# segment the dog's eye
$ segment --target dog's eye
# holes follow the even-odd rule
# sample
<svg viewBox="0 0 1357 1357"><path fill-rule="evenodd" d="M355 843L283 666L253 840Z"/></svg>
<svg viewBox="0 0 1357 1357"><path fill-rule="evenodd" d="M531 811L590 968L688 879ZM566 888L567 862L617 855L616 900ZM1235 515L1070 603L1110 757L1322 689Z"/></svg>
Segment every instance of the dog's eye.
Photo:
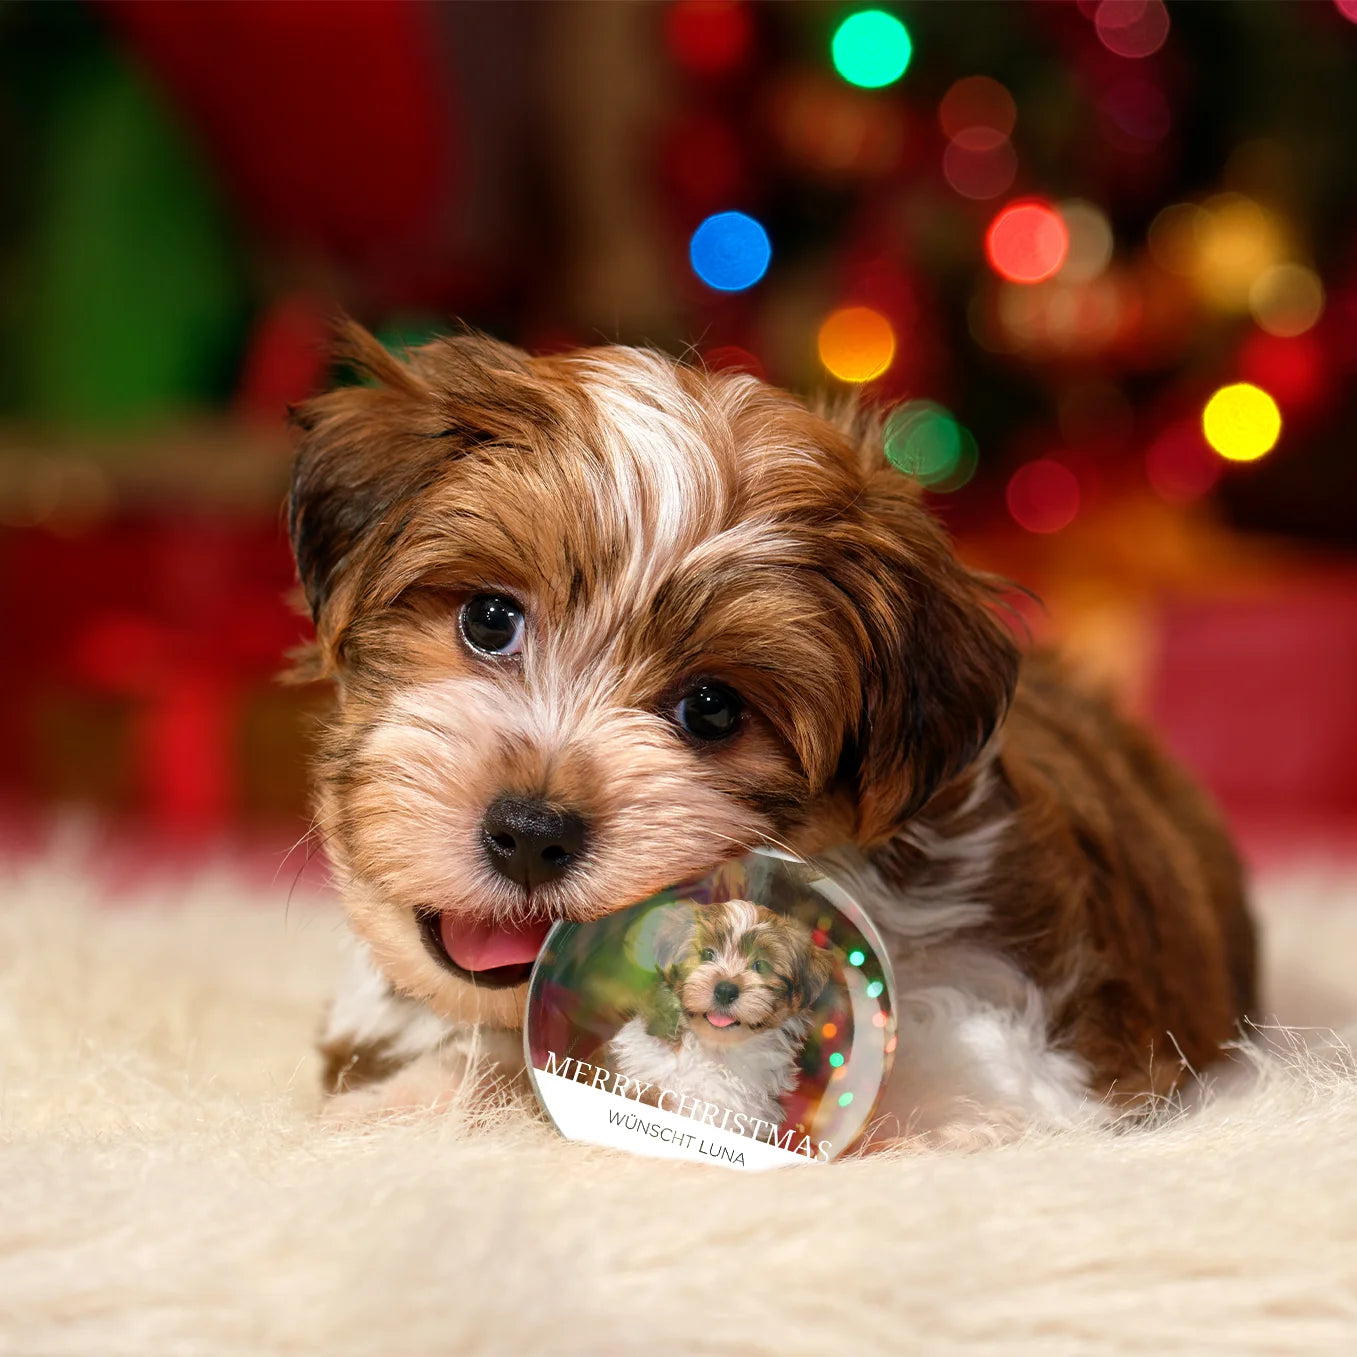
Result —
<svg viewBox="0 0 1357 1357"><path fill-rule="evenodd" d="M737 728L743 704L738 694L722 684L703 684L684 696L675 709L675 718L689 733L703 740L715 741L729 737Z"/></svg>
<svg viewBox="0 0 1357 1357"><path fill-rule="evenodd" d="M762 975L767 973L769 969L768 963L761 958L752 961L751 969L757 974Z"/></svg>
<svg viewBox="0 0 1357 1357"><path fill-rule="evenodd" d="M487 654L510 655L522 650L524 616L520 605L512 599L502 595L482 594L473 597L464 604L460 613L460 625L463 636L472 648Z"/></svg>
<svg viewBox="0 0 1357 1357"><path fill-rule="evenodd" d="M700 960L706 964L715 960L715 953L713 948L703 948L700 954Z"/></svg>

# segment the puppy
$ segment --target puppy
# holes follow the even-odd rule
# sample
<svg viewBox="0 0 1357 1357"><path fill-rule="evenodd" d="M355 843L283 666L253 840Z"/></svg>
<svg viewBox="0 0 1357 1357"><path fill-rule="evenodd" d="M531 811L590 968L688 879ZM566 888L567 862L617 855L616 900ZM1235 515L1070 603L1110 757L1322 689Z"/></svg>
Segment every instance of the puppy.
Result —
<svg viewBox="0 0 1357 1357"><path fill-rule="evenodd" d="M361 949L322 1038L327 1088L338 1093L368 1081L369 1102L438 1102L463 1078L469 1033L512 1074L528 969L552 920L597 918L764 843L814 859L858 898L885 937L895 969L901 1030L879 1134L961 1141L992 1129L1106 1118L1159 1101L1218 1057L1254 1001L1254 937L1235 851L1208 800L1149 740L1039 653L1024 657L996 611L997 587L960 564L913 481L885 462L879 420L860 410L826 416L745 374L703 372L652 352L610 347L539 358L479 337L442 338L398 359L350 325L339 356L366 379L301 406L290 510L291 539L317 636L300 672L333 682L337 701L317 762L317 821Z"/></svg>
<svg viewBox="0 0 1357 1357"><path fill-rule="evenodd" d="M785 1119L780 1099L798 1083L798 1057L810 1023L810 1011L832 977L833 961L829 951L814 946L808 929L797 921L741 899L698 907L691 915L679 914L676 927L661 930L656 949L659 974L647 1013L630 1018L608 1047L613 1069L628 1077L777 1125Z"/></svg>

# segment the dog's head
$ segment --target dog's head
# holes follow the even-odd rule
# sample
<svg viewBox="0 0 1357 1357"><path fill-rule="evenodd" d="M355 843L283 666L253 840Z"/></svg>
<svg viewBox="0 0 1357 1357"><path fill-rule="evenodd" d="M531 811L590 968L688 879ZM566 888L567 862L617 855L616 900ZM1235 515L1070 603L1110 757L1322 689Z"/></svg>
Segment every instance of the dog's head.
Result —
<svg viewBox="0 0 1357 1357"><path fill-rule="evenodd" d="M300 434L290 505L291 540L318 637L306 668L335 682L339 703L319 760L318 820L356 926L393 982L450 1016L516 1022L527 967L551 919L598 917L765 842L812 854L844 841L878 844L976 756L1002 715L1016 677L1016 647L991 610L989 587L960 566L910 481L887 465L871 423L832 422L745 374L707 374L645 351L611 347L540 359L474 336L438 340L397 360L357 327L347 329L342 356L368 380L315 398L295 413Z"/></svg>
<svg viewBox="0 0 1357 1357"><path fill-rule="evenodd" d="M738 1044L759 1033L774 1030L811 1009L833 977L834 964L830 951L814 945L809 929L798 921L742 899L705 905L679 915L660 932L656 944L657 961L663 981L677 998L683 1023L703 1045L719 1049Z"/></svg>

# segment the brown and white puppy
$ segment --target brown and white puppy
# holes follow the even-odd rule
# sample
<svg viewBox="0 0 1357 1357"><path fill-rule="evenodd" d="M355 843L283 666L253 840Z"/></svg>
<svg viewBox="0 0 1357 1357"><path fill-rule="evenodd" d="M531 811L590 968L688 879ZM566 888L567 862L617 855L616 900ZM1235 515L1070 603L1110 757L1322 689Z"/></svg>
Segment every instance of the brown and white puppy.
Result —
<svg viewBox="0 0 1357 1357"><path fill-rule="evenodd" d="M646 1013L633 1016L609 1043L609 1067L654 1089L666 1089L779 1126L784 1118L780 1098L796 1087L799 1059L813 1007L832 977L833 959L827 950L814 946L809 929L796 920L740 899L682 910L657 939L657 983Z"/></svg>
<svg viewBox="0 0 1357 1357"><path fill-rule="evenodd" d="M303 671L333 681L338 699L318 763L318 822L362 950L322 1040L332 1091L380 1079L372 1100L432 1101L460 1077L454 1052L473 1029L484 1046L521 1023L527 968L551 920L596 918L763 843L817 858L859 898L887 940L896 972L901 1030L884 1123L907 1135L1101 1116L1169 1094L1219 1055L1254 1001L1254 940L1235 852L1208 801L1148 740L1039 654L1024 658L995 611L995 586L961 566L913 482L884 461L879 424L861 413L829 418L746 375L702 372L651 352L612 347L539 358L479 337L439 339L398 360L358 328L347 328L341 356L369 379L302 406L290 512L292 541L317 635Z"/></svg>

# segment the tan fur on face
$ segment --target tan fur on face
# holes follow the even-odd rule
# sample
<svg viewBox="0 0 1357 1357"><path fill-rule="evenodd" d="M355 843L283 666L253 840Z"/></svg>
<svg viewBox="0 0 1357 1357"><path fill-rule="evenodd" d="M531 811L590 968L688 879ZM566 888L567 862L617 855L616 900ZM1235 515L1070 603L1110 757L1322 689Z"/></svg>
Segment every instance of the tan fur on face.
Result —
<svg viewBox="0 0 1357 1357"><path fill-rule="evenodd" d="M829 951L814 946L809 929L799 922L742 899L697 907L665 975L679 1000L689 1027L701 1042L720 1049L780 1026L813 1006L832 976L833 962ZM737 1026L720 1029L706 1020L707 1012L714 1009L734 1016ZM737 999L725 1004L715 998L716 987L723 982L737 986Z"/></svg>

